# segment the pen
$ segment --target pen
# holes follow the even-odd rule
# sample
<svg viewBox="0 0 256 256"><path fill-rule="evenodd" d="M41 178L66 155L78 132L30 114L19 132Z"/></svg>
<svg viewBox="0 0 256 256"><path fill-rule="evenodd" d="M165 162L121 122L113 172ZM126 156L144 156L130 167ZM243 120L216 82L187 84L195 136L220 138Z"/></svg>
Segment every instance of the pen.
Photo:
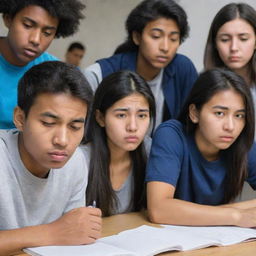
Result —
<svg viewBox="0 0 256 256"><path fill-rule="evenodd" d="M96 208L96 200L93 200L92 207L95 208Z"/></svg>

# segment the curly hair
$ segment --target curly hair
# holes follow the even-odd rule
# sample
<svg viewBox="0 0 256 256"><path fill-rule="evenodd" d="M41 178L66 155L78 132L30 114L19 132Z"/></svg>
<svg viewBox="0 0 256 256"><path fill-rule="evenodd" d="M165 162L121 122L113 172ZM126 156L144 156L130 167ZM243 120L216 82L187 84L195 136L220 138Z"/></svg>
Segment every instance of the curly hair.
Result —
<svg viewBox="0 0 256 256"><path fill-rule="evenodd" d="M63 37L67 37L73 34L78 31L79 23L80 25L80 20L84 18L82 11L86 6L78 0L0 0L0 12L4 15L8 15L12 18L21 10L26 7L30 5L34 5L39 6L48 11L51 16L55 17L59 20L59 24L56 33L55 38Z"/></svg>

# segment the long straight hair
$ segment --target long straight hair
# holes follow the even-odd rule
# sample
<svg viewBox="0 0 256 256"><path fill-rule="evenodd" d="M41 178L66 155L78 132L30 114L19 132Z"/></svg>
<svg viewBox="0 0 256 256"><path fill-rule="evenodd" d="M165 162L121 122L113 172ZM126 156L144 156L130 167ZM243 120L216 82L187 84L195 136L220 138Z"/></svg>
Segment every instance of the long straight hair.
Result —
<svg viewBox="0 0 256 256"><path fill-rule="evenodd" d="M129 71L120 71L111 74L103 79L96 91L89 124L89 132L87 138L87 142L91 142L91 153L89 171L89 178L86 193L86 201L87 205L91 205L94 199L97 201L97 205L102 211L104 217L113 214L118 202L114 191L111 184L110 175L110 169L109 169L111 158L107 142L107 136L104 128L99 125L95 118L96 111L100 111L104 115L109 108L118 101L134 93L138 93L145 97L149 105L150 118L154 126L155 108L155 102L154 97L147 83L136 73ZM145 202L145 187L144 182L147 157L143 142L135 150L130 152L133 169L133 173L134 189L132 197L133 208L136 212L141 209Z"/></svg>
<svg viewBox="0 0 256 256"><path fill-rule="evenodd" d="M160 18L172 19L176 22L179 28L180 32L180 40L181 44L188 36L189 28L187 20L187 16L184 10L173 0L145 0L140 3L132 10L128 16L125 24L127 33L127 37L126 41L117 47L114 53L116 54L131 51L137 51L138 47L133 40L133 32L136 32L141 35L146 25L150 22Z"/></svg>
<svg viewBox="0 0 256 256"><path fill-rule="evenodd" d="M206 103L217 93L228 90L234 90L242 97L245 107L245 125L242 131L234 143L228 148L221 151L224 156L227 172L225 186L225 191L223 203L227 203L233 200L236 196L240 194L245 180L247 176L247 154L253 143L254 139L255 120L253 102L249 87L248 86L242 77L231 71L224 69L218 68L206 71L201 74L195 83L181 113L180 114L179 119L185 127L187 132L193 135L198 125L199 124L195 124L190 120L189 113L189 105L194 104L199 112Z"/></svg>
<svg viewBox="0 0 256 256"><path fill-rule="evenodd" d="M249 5L245 3L231 3L221 8L214 18L211 25L209 32L204 54L204 65L205 69L210 69L216 67L225 67L224 63L220 57L216 45L216 37L219 30L221 26L228 22L238 18L243 19L251 25L256 35L256 11ZM250 82L250 86L256 83L256 54L254 50L254 54L249 62L249 67L250 77L249 75Z"/></svg>

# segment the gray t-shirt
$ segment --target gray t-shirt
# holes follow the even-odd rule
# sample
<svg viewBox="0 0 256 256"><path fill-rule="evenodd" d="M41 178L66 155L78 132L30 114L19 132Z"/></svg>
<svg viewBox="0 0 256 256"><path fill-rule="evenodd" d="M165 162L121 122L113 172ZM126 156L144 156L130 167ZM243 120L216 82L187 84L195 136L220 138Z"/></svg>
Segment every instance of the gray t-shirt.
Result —
<svg viewBox="0 0 256 256"><path fill-rule="evenodd" d="M12 229L22 227L49 223L59 218L66 212L74 208L85 206L85 191L87 184L88 171L86 162L83 153L79 147L73 155L65 165L65 166L59 169L51 169L47 178L39 178L30 173L25 167L20 158L18 147L18 132L15 130L0 130L0 181L0 230Z"/></svg>
<svg viewBox="0 0 256 256"><path fill-rule="evenodd" d="M134 187L133 176L133 172L131 171L126 180L123 184L119 190L115 190L115 194L116 194L118 200L118 204L116 209L114 210L114 214L124 213L133 211L133 195ZM81 147L83 150L86 158L88 162L88 166L89 168L91 150L90 148L90 144L88 144ZM146 149L150 146L151 139L147 137Z"/></svg>

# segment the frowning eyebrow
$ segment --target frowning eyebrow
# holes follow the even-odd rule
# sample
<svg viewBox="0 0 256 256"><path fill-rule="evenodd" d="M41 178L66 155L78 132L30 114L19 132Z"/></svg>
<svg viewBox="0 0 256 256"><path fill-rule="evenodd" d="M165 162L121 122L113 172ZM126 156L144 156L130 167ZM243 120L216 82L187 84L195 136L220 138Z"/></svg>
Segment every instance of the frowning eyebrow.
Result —
<svg viewBox="0 0 256 256"><path fill-rule="evenodd" d="M214 106L213 105L213 109L220 109L225 110L229 110L229 108L224 106L218 105ZM245 112L245 109L239 109L235 112Z"/></svg>
<svg viewBox="0 0 256 256"><path fill-rule="evenodd" d="M118 108L113 110L115 111L113 112L124 111L129 111L129 108ZM140 109L137 111L142 112L149 112L149 109Z"/></svg>
<svg viewBox="0 0 256 256"><path fill-rule="evenodd" d="M24 18L23 16L24 21L27 21L31 23L35 26L39 24L34 20L30 18L25 16ZM44 29L51 30L52 30L56 31L57 29L57 27L53 26L46 25L45 27L44 25Z"/></svg>
<svg viewBox="0 0 256 256"><path fill-rule="evenodd" d="M42 117L47 117L52 118L56 120L60 120L60 116L59 118L58 116L53 114L49 112L45 112L39 115ZM85 118L78 118L73 120L70 122L81 123L85 123Z"/></svg>

